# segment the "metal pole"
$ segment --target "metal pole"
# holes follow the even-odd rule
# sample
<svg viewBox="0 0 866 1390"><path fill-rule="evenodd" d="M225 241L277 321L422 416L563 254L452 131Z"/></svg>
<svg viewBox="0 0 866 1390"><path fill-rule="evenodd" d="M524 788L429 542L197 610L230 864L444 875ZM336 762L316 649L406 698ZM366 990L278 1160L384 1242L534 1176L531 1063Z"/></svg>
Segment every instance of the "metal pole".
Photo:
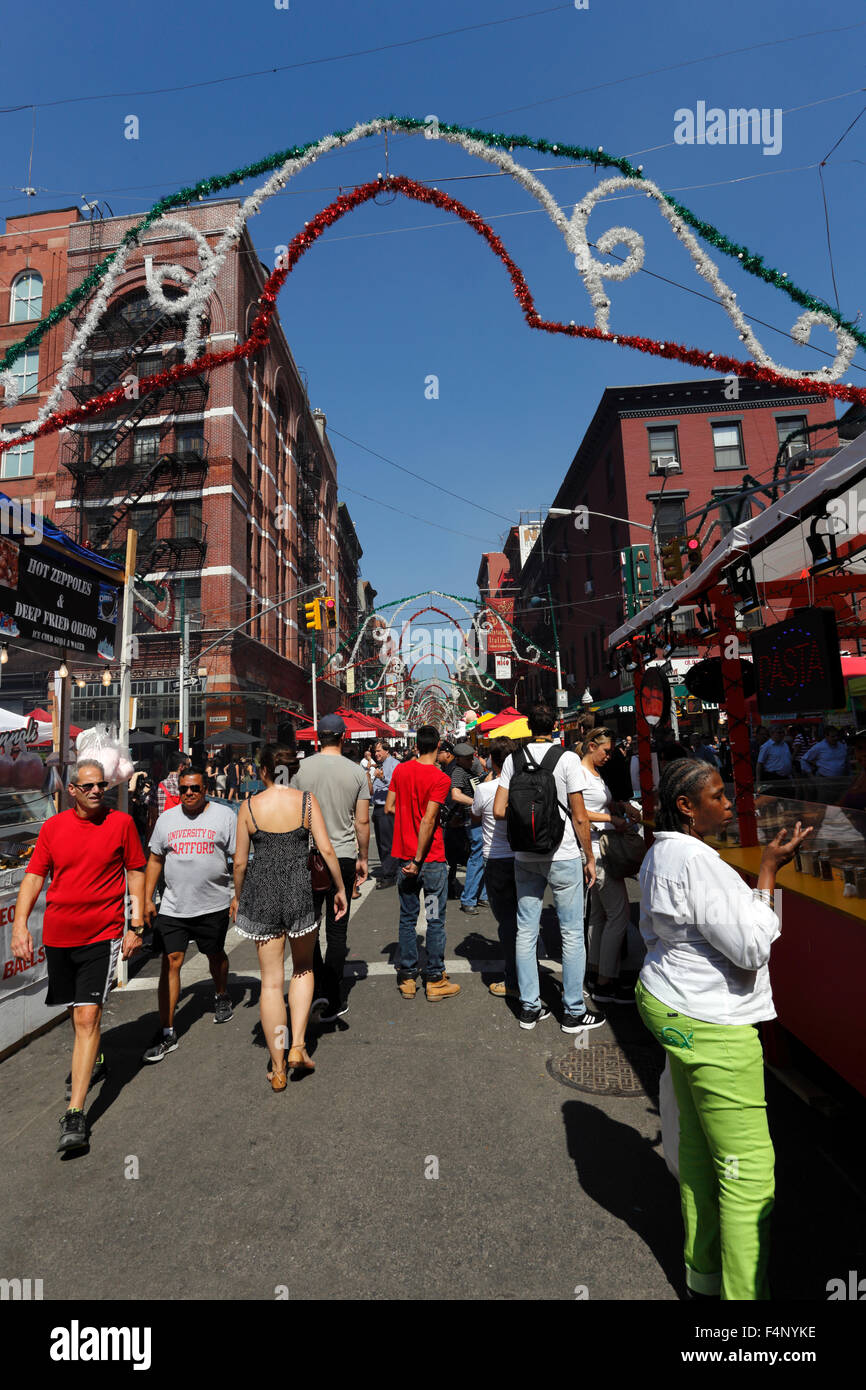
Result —
<svg viewBox="0 0 866 1390"><path fill-rule="evenodd" d="M185 675L181 690L181 720L180 724L181 746L184 751L189 751L189 652L190 614L185 610L183 620L182 643L183 660Z"/></svg>
<svg viewBox="0 0 866 1390"><path fill-rule="evenodd" d="M186 674L185 663L184 642L183 638L185 626L186 609L185 596L185 579L181 579L181 595L179 629L179 680L178 703L179 750L184 752L183 731L183 703Z"/></svg>
<svg viewBox="0 0 866 1390"><path fill-rule="evenodd" d="M130 730L132 668L132 627L134 603L134 585L137 557L137 533L133 528L127 532L122 616L121 625L120 666L120 702L119 735L121 746L127 747ZM123 783L118 790L118 810L128 812L128 783Z"/></svg>
<svg viewBox="0 0 866 1390"><path fill-rule="evenodd" d="M558 634L555 617L551 585L548 583L547 588L555 649L555 654L557 677L557 691L563 689L561 667L560 652Z"/></svg>
<svg viewBox="0 0 866 1390"><path fill-rule="evenodd" d="M313 629L311 640L311 660L312 682L312 718L314 734L314 747L318 752L318 745L317 726L318 722L317 709L316 661L316 633Z"/></svg>

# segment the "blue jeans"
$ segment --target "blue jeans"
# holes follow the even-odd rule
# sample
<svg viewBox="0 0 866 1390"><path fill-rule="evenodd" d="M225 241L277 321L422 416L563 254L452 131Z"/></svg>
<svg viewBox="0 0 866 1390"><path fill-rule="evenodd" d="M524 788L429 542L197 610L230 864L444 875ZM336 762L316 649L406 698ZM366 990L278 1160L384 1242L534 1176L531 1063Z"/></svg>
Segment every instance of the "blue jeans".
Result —
<svg viewBox="0 0 866 1390"><path fill-rule="evenodd" d="M515 958L515 944L517 928L517 902L513 858L494 858L486 860L485 871L485 880L490 906L497 922L499 939L502 948L505 965L505 986L513 990L518 986Z"/></svg>
<svg viewBox="0 0 866 1390"><path fill-rule="evenodd" d="M446 938L445 926L448 892L448 867L446 863L424 863L418 876L409 878L402 872L403 865L409 861L397 861L396 873L400 907L399 933L400 965L398 969L398 980L417 978L419 962L416 928L420 905L420 889L423 884L425 902L427 966L424 979L437 980L443 975Z"/></svg>
<svg viewBox="0 0 866 1390"><path fill-rule="evenodd" d="M558 917L562 942L563 1006L566 1013L581 1016L585 1011L583 988L585 965L585 949L583 924L584 880L582 860L578 858L529 864L515 859L515 875L517 894L517 924L516 959L520 1001L523 1006L533 1009L540 1007L537 947L543 899L546 887L550 887Z"/></svg>
<svg viewBox="0 0 866 1390"><path fill-rule="evenodd" d="M470 853L466 868L464 891L461 898L461 904L465 906L474 906L477 901L487 901L484 885L483 831L481 826L468 826L467 830L470 844Z"/></svg>

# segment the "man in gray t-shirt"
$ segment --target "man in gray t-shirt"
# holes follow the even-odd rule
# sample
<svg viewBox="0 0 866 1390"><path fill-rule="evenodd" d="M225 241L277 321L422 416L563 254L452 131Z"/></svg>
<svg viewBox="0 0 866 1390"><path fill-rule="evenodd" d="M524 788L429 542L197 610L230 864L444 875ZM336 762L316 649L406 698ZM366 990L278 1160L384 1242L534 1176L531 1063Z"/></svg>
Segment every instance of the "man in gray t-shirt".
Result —
<svg viewBox="0 0 866 1390"><path fill-rule="evenodd" d="M163 812L156 821L149 845L150 853L145 876L145 919L154 929L154 946L163 955L158 993L161 1028L143 1060L157 1063L179 1045L173 1019L179 995L181 968L191 939L207 957L216 989L214 1022L221 1023L232 1018L232 1004L227 990L228 960L224 947L229 921L229 907L233 892L229 861L235 850L237 815L229 805L206 800L204 769L190 766L178 773L180 805ZM166 878L158 914L152 897L163 872Z"/></svg>
<svg viewBox="0 0 866 1390"><path fill-rule="evenodd" d="M319 753L304 759L291 785L299 790L311 792L317 798L334 851L339 861L348 904L346 912L337 920L334 916L334 889L313 895L317 919L325 906L326 952L323 960L317 938L314 959L315 980L313 1009L320 1005L320 1022L331 1022L347 1011L343 988L343 973L348 952L347 931L352 899L352 884L362 884L368 877L369 816L370 790L366 774L359 765L341 754L346 725L339 715L326 715L318 722Z"/></svg>

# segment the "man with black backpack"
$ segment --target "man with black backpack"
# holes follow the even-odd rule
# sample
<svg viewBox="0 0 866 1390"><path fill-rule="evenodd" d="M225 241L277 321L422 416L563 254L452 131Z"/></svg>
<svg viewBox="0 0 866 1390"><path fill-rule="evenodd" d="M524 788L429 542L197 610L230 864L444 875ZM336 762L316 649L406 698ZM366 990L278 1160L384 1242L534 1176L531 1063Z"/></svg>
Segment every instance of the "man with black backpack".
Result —
<svg viewBox="0 0 866 1390"><path fill-rule="evenodd" d="M555 710L538 703L527 714L533 741L505 759L494 803L494 818L506 821L509 844L514 849L517 898L517 931L516 954L520 1000L519 1027L528 1030L551 1015L540 998L536 951L545 889L551 888L562 937L563 1007L562 1032L573 1033L603 1025L605 1014L586 1009L583 992L585 964L584 919L584 891L595 882L595 864L582 790L585 781L579 757L554 743Z"/></svg>

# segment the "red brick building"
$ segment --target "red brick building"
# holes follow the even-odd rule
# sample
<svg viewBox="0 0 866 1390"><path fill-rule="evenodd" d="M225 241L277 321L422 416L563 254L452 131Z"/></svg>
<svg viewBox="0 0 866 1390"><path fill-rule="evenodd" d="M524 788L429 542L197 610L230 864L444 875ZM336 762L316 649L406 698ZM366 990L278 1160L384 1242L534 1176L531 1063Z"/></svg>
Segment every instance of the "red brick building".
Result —
<svg viewBox="0 0 866 1390"><path fill-rule="evenodd" d="M730 378L608 388L603 396L553 502L554 509L587 509L580 528L573 517L547 517L524 564L520 565L518 541L504 546L519 593L516 622L549 651L555 646L554 623L570 705L588 688L596 701L617 694L620 680L609 676L605 639L622 621L630 602L649 601L664 582L659 549L674 537L699 537L705 555L733 525L755 514L768 500L768 492L750 491L756 484L782 491L839 448L833 405L820 397L799 395L780 386ZM527 697L552 696L556 679L547 672L525 667ZM533 607L532 597L546 601Z"/></svg>
<svg viewBox="0 0 866 1390"><path fill-rule="evenodd" d="M135 624L138 647L132 675L140 726L152 730L178 719L178 697L170 687L177 678L181 609L191 616L191 671L201 670L203 690L191 696L192 736L214 744L222 726L270 735L285 718L311 711L310 643L294 601L271 606L321 578L340 606L340 630L317 634L320 658L347 635L356 616L360 547L346 507L337 503L337 467L322 412L311 410L301 376L276 316L267 351L141 398L135 395L108 414L4 455L0 486L12 496L39 497L47 513L73 537L104 553L123 555L128 528L138 531L140 595ZM155 309L147 295L146 272L179 265L193 276L201 269L196 244L183 230L156 225L131 253L62 404L65 408L129 377L143 378L181 361L186 318ZM8 219L0 254L0 335L4 348L19 339L113 250L140 216L87 220L75 208ZM261 263L245 229L219 268L201 331L200 352L224 350L246 340L269 269ZM15 367L22 387L19 402L0 411L3 428L32 418L52 387L65 350L87 308L86 304ZM106 690L97 671L72 672L84 681L73 703L73 719L80 724L116 711L117 681ZM178 213L215 247L239 208L236 199L193 206ZM335 681L319 686L319 709L334 708L344 696ZM248 618L253 621L197 661L197 654ZM182 299L183 284L167 274L165 295Z"/></svg>

